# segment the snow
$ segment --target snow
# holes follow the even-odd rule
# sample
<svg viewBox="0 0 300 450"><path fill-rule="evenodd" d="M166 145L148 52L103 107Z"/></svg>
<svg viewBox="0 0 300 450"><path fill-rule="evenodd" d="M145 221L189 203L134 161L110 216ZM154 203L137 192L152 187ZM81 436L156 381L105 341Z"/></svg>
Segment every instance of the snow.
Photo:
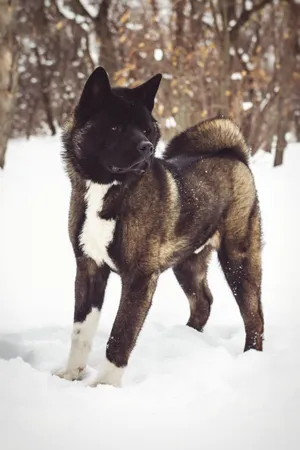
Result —
<svg viewBox="0 0 300 450"><path fill-rule="evenodd" d="M92 2L84 0L80 0L81 3L88 12L92 17L96 18L97 15L99 11L99 8Z"/></svg>
<svg viewBox="0 0 300 450"><path fill-rule="evenodd" d="M69 20L75 20L76 15L75 14L70 8L66 7L65 6L63 1L62 0L58 0L57 5L57 7L60 13Z"/></svg>
<svg viewBox="0 0 300 450"><path fill-rule="evenodd" d="M163 51L161 49L157 48L154 51L154 59L157 61L161 61L163 57Z"/></svg>
<svg viewBox="0 0 300 450"><path fill-rule="evenodd" d="M249 55L245 53L243 53L241 59L242 57L242 61L246 63L249 62Z"/></svg>
<svg viewBox="0 0 300 450"><path fill-rule="evenodd" d="M253 2L250 0L246 0L245 3L245 8L248 12L249 11L253 9Z"/></svg>
<svg viewBox="0 0 300 450"><path fill-rule="evenodd" d="M131 22L125 24L126 28L127 28L133 31L139 31L143 29L144 28L143 24L133 23L129 23Z"/></svg>
<svg viewBox="0 0 300 450"><path fill-rule="evenodd" d="M231 77L232 80L242 80L242 74L240 72L236 72L232 74Z"/></svg>
<svg viewBox="0 0 300 450"><path fill-rule="evenodd" d="M173 75L168 73L164 73L163 72L162 77L167 80L173 79Z"/></svg>
<svg viewBox="0 0 300 450"><path fill-rule="evenodd" d="M172 116L168 117L166 119L166 127L169 128L175 128L177 124L176 125L176 121L174 117Z"/></svg>
<svg viewBox="0 0 300 450"><path fill-rule="evenodd" d="M249 101L244 101L246 102L242 102L242 107L244 111L246 111L252 108L253 107L253 103Z"/></svg>
<svg viewBox="0 0 300 450"><path fill-rule="evenodd" d="M4 450L51 450L64 448L97 450L124 449L209 450L234 450L299 449L300 383L300 304L299 300L300 282L298 261L300 218L298 210L300 186L298 171L300 162L300 144L290 144L282 167L271 169L272 157L265 154L253 163L262 208L265 246L263 256L264 265L263 298L266 325L265 351L242 353L244 335L241 317L214 258L208 280L215 298L212 313L205 331L201 334L185 326L188 316L187 302L170 271L161 276L152 308L126 372L122 389L109 386L86 387L104 361L106 343L117 308L120 292L120 282L117 276L111 277L96 339L85 380L71 383L51 375L52 371L63 368L67 360L72 328L74 261L67 235L67 215L70 187L61 165L59 139L47 137L10 141L5 171L0 172L0 274L0 448Z"/></svg>
<svg viewBox="0 0 300 450"><path fill-rule="evenodd" d="M270 93L267 93L264 99L261 101L260 105L260 109L262 112L268 103L270 99Z"/></svg>

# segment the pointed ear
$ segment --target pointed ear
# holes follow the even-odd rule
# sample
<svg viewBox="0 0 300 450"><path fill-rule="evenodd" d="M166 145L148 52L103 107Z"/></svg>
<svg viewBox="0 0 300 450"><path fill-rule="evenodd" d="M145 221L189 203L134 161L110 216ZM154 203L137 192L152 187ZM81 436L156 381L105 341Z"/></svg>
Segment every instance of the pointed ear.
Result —
<svg viewBox="0 0 300 450"><path fill-rule="evenodd" d="M87 81L85 85L77 107L77 111L78 119L84 123L89 120L91 116L97 112L101 106L107 99L111 94L111 89L109 79L107 73L103 67L97 67L94 71L90 76Z"/></svg>
<svg viewBox="0 0 300 450"><path fill-rule="evenodd" d="M136 100L144 104L150 112L152 112L154 105L154 100L162 78L162 74L157 74L149 80L141 85L131 90Z"/></svg>

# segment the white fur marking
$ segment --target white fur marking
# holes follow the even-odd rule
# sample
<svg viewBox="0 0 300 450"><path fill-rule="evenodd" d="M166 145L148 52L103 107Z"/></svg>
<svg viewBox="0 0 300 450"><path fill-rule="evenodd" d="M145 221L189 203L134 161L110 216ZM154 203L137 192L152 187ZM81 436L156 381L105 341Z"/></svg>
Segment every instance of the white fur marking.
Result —
<svg viewBox="0 0 300 450"><path fill-rule="evenodd" d="M99 384L104 384L111 385L117 387L121 387L121 383L123 374L125 369L117 367L117 366L106 359L104 365L104 366L90 386L93 387L97 386Z"/></svg>
<svg viewBox="0 0 300 450"><path fill-rule="evenodd" d="M57 373L57 375L68 380L72 380L80 378L81 373L86 366L89 354L91 349L92 341L96 332L100 315L100 311L96 308L92 308L91 312L88 314L83 322L75 322L73 327L71 348L66 370L62 372Z"/></svg>
<svg viewBox="0 0 300 450"><path fill-rule="evenodd" d="M220 245L219 234L217 231L211 238L207 240L204 244L194 251L194 254L199 254L207 245L211 245L214 249L217 249L219 246Z"/></svg>
<svg viewBox="0 0 300 450"><path fill-rule="evenodd" d="M176 211L178 203L178 187L176 182L172 174L167 170L166 169L167 180L168 178L168 183L170 198L172 204L172 208L176 209L174 210Z"/></svg>
<svg viewBox="0 0 300 450"><path fill-rule="evenodd" d="M199 254L209 242L210 241L206 241L208 242L203 245L199 247L199 248L194 251L194 254Z"/></svg>
<svg viewBox="0 0 300 450"><path fill-rule="evenodd" d="M85 222L80 237L80 243L83 250L86 255L94 260L98 266L104 263L108 264L111 268L116 269L115 265L109 256L107 250L108 245L112 242L115 226L115 220L106 220L99 217L99 212L102 211L104 198L109 189L111 188L112 184L103 185L89 181L87 183L87 190L85 195L85 199L87 204Z"/></svg>

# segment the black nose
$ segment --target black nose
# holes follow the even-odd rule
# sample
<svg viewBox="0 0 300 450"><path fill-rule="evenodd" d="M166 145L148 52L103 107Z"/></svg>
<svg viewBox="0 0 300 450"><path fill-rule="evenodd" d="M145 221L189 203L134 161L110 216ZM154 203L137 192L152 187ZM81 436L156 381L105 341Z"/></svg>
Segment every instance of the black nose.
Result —
<svg viewBox="0 0 300 450"><path fill-rule="evenodd" d="M150 141L143 141L138 144L137 148L145 157L149 157L149 156L153 155L154 151L154 148Z"/></svg>

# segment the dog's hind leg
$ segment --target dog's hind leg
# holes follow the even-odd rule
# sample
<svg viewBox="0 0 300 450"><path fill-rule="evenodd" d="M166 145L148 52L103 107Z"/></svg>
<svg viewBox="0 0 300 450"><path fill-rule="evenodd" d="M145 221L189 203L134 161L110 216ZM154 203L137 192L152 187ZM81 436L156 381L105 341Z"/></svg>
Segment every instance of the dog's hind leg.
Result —
<svg viewBox="0 0 300 450"><path fill-rule="evenodd" d="M207 283L207 270L213 248L209 244L198 254L194 254L173 268L174 273L180 285L188 298L190 307L190 317L187 323L187 325L199 331L202 331L209 317L213 298Z"/></svg>
<svg viewBox="0 0 300 450"><path fill-rule="evenodd" d="M246 337L244 351L251 349L262 350L264 325L261 301L261 236L260 219L258 205L256 201L246 221L236 219L236 214L231 215L232 220L228 220L228 225L224 235L222 241L218 254L221 265L226 278L239 307L244 322Z"/></svg>

